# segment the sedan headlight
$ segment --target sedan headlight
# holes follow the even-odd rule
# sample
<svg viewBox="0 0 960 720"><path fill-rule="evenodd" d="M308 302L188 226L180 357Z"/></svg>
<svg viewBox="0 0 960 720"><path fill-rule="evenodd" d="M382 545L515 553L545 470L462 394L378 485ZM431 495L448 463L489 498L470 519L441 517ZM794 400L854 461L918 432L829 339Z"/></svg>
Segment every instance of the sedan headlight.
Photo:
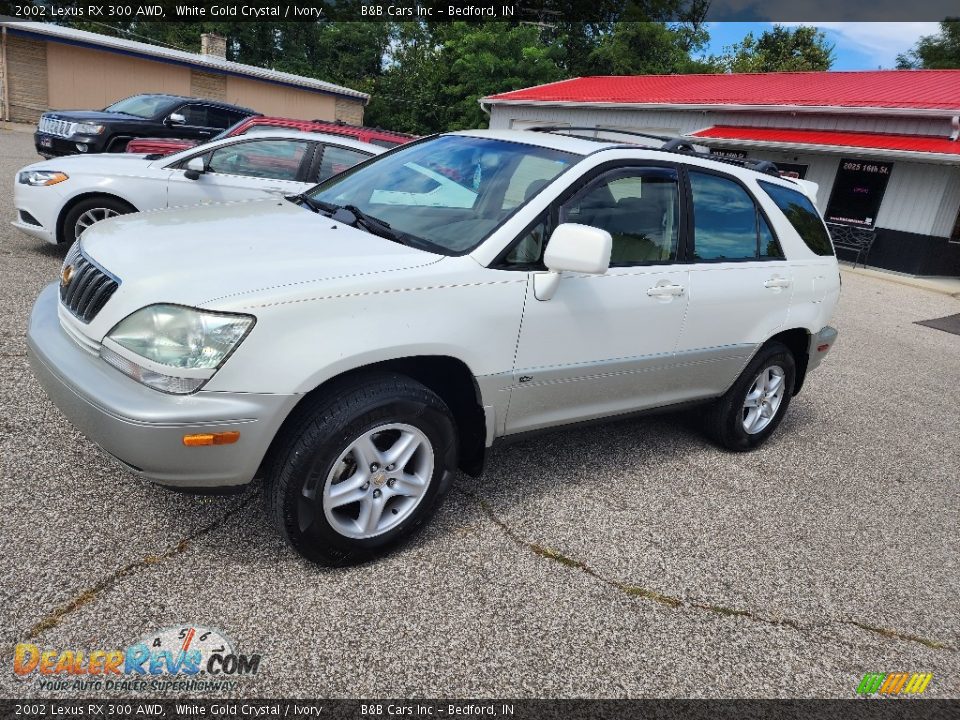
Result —
<svg viewBox="0 0 960 720"><path fill-rule="evenodd" d="M100 135L104 130L105 126L100 124L86 123L74 123L72 130L72 135Z"/></svg>
<svg viewBox="0 0 960 720"><path fill-rule="evenodd" d="M56 184L67 180L68 176L64 173L56 171L31 170L27 171L21 171L18 175L18 183L33 186L47 186Z"/></svg>
<svg viewBox="0 0 960 720"><path fill-rule="evenodd" d="M178 305L158 304L140 309L118 323L107 335L101 348L101 357L126 374L151 387L165 392L188 393L197 390L209 379L249 332L256 320L253 316L206 311Z"/></svg>

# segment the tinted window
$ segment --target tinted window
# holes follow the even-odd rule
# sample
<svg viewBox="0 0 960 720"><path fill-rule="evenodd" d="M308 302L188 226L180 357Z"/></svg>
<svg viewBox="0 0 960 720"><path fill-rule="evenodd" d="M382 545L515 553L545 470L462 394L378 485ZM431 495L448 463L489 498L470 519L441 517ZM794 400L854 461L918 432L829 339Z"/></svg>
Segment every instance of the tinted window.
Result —
<svg viewBox="0 0 960 720"><path fill-rule="evenodd" d="M784 259L784 255L777 239L763 215L758 212L759 250L759 256L763 259Z"/></svg>
<svg viewBox="0 0 960 720"><path fill-rule="evenodd" d="M194 105L193 104L183 106L175 111L184 116L186 125L191 126L204 127L208 127L207 107L202 105Z"/></svg>
<svg viewBox="0 0 960 720"><path fill-rule="evenodd" d="M679 219L679 198L677 176L672 169L644 168L613 171L595 181L565 205L561 212L561 221L578 223L608 230L613 239L611 265L675 261L676 257Z"/></svg>
<svg viewBox="0 0 960 720"><path fill-rule="evenodd" d="M391 148L403 143L396 141L374 138L367 141L372 144L386 148Z"/></svg>
<svg viewBox="0 0 960 720"><path fill-rule="evenodd" d="M368 158L369 154L361 151L335 146L325 146L316 182L321 182L350 168Z"/></svg>
<svg viewBox="0 0 960 720"><path fill-rule="evenodd" d="M307 147L306 141L276 140L272 139L239 143L219 148L212 152L208 167L209 172L282 180L296 180L300 166Z"/></svg>
<svg viewBox="0 0 960 720"><path fill-rule="evenodd" d="M556 175L578 160L580 156L534 145L466 135L446 135L401 147L370 162L334 177L309 194L316 200L341 206L351 204L372 215L389 223L393 229L414 243L422 242L442 252L456 253L473 249L514 212L516 208L504 207L506 193L523 158L533 156L552 161Z"/></svg>
<svg viewBox="0 0 960 720"><path fill-rule="evenodd" d="M694 210L694 257L698 260L732 260L753 259L758 256L757 210L751 197L743 187L734 181L717 176L691 171L690 176Z"/></svg>
<svg viewBox="0 0 960 720"><path fill-rule="evenodd" d="M208 107L207 112L207 126L220 129L228 128L236 122L234 118L235 114L221 108L213 107Z"/></svg>
<svg viewBox="0 0 960 720"><path fill-rule="evenodd" d="M809 198L805 195L792 189L766 182L760 181L759 185L773 200L809 248L819 256L834 255L832 244L824 224Z"/></svg>

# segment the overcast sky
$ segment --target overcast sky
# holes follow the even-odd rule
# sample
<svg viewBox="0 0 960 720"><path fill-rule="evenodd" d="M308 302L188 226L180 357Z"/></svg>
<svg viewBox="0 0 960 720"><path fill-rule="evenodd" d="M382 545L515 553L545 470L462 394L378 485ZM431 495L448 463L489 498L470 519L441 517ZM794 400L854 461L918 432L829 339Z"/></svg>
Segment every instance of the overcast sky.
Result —
<svg viewBox="0 0 960 720"><path fill-rule="evenodd" d="M909 50L921 36L935 34L940 30L937 22L897 23L865 22L853 23L826 22L805 24L814 25L825 32L830 42L835 44L835 60L832 70L873 70L879 68L894 69L897 54ZM720 54L724 47L739 41L750 31L757 37L773 23L755 22L751 23L719 22L708 24L711 38L706 54ZM795 25L799 23L780 23L784 25Z"/></svg>

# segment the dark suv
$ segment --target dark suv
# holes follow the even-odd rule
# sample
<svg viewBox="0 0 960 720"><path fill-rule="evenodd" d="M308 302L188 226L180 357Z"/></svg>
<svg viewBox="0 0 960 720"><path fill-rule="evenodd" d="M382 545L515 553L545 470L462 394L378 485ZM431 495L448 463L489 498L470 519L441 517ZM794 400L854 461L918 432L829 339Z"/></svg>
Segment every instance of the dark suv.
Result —
<svg viewBox="0 0 960 720"><path fill-rule="evenodd" d="M35 146L39 154L47 158L82 153L123 152L130 139L141 137L193 138L205 141L243 119L259 113L249 109L210 100L162 94L145 94L130 97L119 101L101 111L52 111L41 115L35 135Z"/></svg>

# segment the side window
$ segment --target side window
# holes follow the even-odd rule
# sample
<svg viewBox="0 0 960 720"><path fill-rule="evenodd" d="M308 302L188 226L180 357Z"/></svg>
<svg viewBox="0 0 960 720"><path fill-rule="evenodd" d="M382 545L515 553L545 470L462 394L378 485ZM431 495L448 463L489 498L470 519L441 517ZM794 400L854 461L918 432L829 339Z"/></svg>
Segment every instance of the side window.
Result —
<svg viewBox="0 0 960 720"><path fill-rule="evenodd" d="M208 165L209 172L282 180L296 180L300 166L307 149L307 141L268 139L247 142L243 142L218 148L212 152Z"/></svg>
<svg viewBox="0 0 960 720"><path fill-rule="evenodd" d="M183 106L176 111L185 117L185 123L187 126L208 127L208 122L207 105L189 104Z"/></svg>
<svg viewBox="0 0 960 720"><path fill-rule="evenodd" d="M783 252L777 239L773 233L766 220L762 214L758 212L759 246L759 255L761 259L785 259Z"/></svg>
<svg viewBox="0 0 960 720"><path fill-rule="evenodd" d="M209 107L207 113L207 126L219 129L225 129L234 123L233 114L224 109L215 107Z"/></svg>
<svg viewBox="0 0 960 720"><path fill-rule="evenodd" d="M545 214L519 241L504 258L503 263L508 266L531 267L542 267L542 260L547 237L548 225Z"/></svg>
<svg viewBox="0 0 960 720"><path fill-rule="evenodd" d="M612 171L596 179L564 205L560 214L561 222L573 222L605 229L613 238L611 265L671 262L677 259L679 216L679 196L677 174L672 168L630 168Z"/></svg>
<svg viewBox="0 0 960 720"><path fill-rule="evenodd" d="M810 250L818 255L827 256L834 254L833 246L822 219L813 204L807 196L798 191L768 182L759 181L759 185L772 199L803 240Z"/></svg>
<svg viewBox="0 0 960 720"><path fill-rule="evenodd" d="M693 171L690 175L694 214L694 260L731 260L754 259L758 257L758 244L757 209L752 198L742 186L731 180L717 176Z"/></svg>
<svg viewBox="0 0 960 720"><path fill-rule="evenodd" d="M314 181L321 182L348 169L370 157L368 153L336 146L329 145L323 147L323 153L318 173Z"/></svg>

